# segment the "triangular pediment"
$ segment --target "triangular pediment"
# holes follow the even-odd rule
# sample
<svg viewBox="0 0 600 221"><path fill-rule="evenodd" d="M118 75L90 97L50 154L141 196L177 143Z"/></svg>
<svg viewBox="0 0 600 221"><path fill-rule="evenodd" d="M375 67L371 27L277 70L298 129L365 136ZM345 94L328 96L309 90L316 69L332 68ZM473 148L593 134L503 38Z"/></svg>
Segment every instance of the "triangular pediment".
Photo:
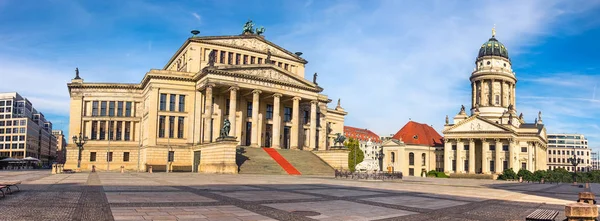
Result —
<svg viewBox="0 0 600 221"><path fill-rule="evenodd" d="M248 79L257 80L268 82L278 83L283 85L292 86L314 91L322 91L322 88L315 84L276 66L270 65L263 65L265 64L258 65L247 65L242 67L238 66L217 66L210 68L205 69L210 72L240 77Z"/></svg>
<svg viewBox="0 0 600 221"><path fill-rule="evenodd" d="M402 141L395 139L387 139L389 140L385 140L382 144L382 146L387 146L385 147L392 146L404 146L404 143Z"/></svg>
<svg viewBox="0 0 600 221"><path fill-rule="evenodd" d="M268 50L274 56L275 56L292 60L302 63L306 63L306 61L298 57L291 52L284 49L278 46L273 43L268 41L261 37L250 37L236 36L232 36L228 38L224 37L218 38L203 38L199 39L204 43L213 44L217 44L223 46L227 46L235 48L240 48L266 54Z"/></svg>
<svg viewBox="0 0 600 221"><path fill-rule="evenodd" d="M508 128L485 119L477 116L473 116L464 120L448 129L444 131L444 133L461 132L511 132Z"/></svg>

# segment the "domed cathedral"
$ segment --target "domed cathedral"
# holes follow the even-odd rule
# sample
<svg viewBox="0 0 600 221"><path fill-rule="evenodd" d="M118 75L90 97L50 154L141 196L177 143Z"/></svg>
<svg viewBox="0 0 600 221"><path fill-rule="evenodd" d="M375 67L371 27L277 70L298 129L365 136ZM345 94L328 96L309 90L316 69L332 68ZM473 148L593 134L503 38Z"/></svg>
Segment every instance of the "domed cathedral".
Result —
<svg viewBox="0 0 600 221"><path fill-rule="evenodd" d="M451 121L447 115L444 130L444 172L449 173L469 173L500 174L505 169L511 168L516 171L520 169L526 169L530 171L541 170L546 170L546 153L547 143L546 130L542 121L541 110L533 123L526 123L522 113L517 114L516 105L516 88L517 78L512 70L507 48L502 43L496 39L494 28L490 39L481 46L475 63L475 67L470 77L472 96L470 111L469 114L463 105L457 115Z"/></svg>
<svg viewBox="0 0 600 221"><path fill-rule="evenodd" d="M82 150L70 143L65 168L79 168L89 170L95 165L98 169L117 170L122 166L127 170L144 170L153 165L155 171L162 170L197 171L201 161L210 163L212 158L207 148L214 146L223 138L232 138L235 146L268 147L279 149L294 149L312 151L327 151L333 144L337 134L343 133L345 112L338 99L337 106L330 108L332 100L322 93L323 89L317 79L317 73L305 77L305 65L309 62L301 57L302 53L289 51L267 40L264 35L265 28L254 28L253 21L247 21L241 34L218 36L203 36L195 29L162 69L150 69L138 83L103 83L85 82L78 74L68 85L71 98L70 107L70 136L78 135L90 139ZM232 155L222 155L235 164L235 150Z"/></svg>

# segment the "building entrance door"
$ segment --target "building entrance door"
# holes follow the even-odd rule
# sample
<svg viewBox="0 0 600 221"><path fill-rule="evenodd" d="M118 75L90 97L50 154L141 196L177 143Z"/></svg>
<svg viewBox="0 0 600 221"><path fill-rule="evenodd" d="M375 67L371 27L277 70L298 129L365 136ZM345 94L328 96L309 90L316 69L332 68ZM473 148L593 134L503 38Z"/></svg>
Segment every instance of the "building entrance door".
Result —
<svg viewBox="0 0 600 221"><path fill-rule="evenodd" d="M285 149L289 149L290 147L290 132L291 128L286 126L283 131L283 144L282 148Z"/></svg>
<svg viewBox="0 0 600 221"><path fill-rule="evenodd" d="M246 146L250 146L251 142L251 137L252 133L251 135L252 129L252 122L246 122L246 128L245 135L246 133L245 140L245 144Z"/></svg>
<svg viewBox="0 0 600 221"><path fill-rule="evenodd" d="M264 146L267 147L271 147L272 145L272 124L267 124L266 126L265 137L265 141Z"/></svg>
<svg viewBox="0 0 600 221"><path fill-rule="evenodd" d="M201 151L194 151L193 169L193 172L198 172L201 156Z"/></svg>

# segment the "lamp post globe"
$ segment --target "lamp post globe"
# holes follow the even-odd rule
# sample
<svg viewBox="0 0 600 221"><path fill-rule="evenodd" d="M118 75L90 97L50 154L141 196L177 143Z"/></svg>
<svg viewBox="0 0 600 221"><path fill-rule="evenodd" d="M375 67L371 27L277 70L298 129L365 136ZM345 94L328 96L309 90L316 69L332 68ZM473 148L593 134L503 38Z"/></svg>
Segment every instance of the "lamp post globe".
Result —
<svg viewBox="0 0 600 221"><path fill-rule="evenodd" d="M83 146L87 143L88 139L87 136L82 136L81 132L80 134L79 132L78 136L72 136L73 142L78 148L78 158L77 169L80 169L80 167L82 155Z"/></svg>

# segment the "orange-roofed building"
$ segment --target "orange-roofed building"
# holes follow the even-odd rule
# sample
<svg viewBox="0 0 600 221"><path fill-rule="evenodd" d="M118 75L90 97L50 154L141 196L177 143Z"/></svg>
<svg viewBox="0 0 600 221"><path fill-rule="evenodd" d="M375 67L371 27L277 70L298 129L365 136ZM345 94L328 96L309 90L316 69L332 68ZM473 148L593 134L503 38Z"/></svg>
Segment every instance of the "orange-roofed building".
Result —
<svg viewBox="0 0 600 221"><path fill-rule="evenodd" d="M372 171L374 170L379 171L382 169L380 165L381 165L382 158L380 157L382 152L381 145L381 140L379 136L373 132L367 129L357 128L356 127L344 126L344 137L355 139L359 141L359 147L364 153L364 158L363 162L357 165L356 168L357 170L368 171Z"/></svg>
<svg viewBox="0 0 600 221"><path fill-rule="evenodd" d="M382 147L384 155L383 166L385 171L390 171L401 172L405 175L414 176L422 176L426 171L434 170L443 171L443 159L437 159L443 152L443 137L429 125L413 121L409 121L395 134L389 139L383 142Z"/></svg>

